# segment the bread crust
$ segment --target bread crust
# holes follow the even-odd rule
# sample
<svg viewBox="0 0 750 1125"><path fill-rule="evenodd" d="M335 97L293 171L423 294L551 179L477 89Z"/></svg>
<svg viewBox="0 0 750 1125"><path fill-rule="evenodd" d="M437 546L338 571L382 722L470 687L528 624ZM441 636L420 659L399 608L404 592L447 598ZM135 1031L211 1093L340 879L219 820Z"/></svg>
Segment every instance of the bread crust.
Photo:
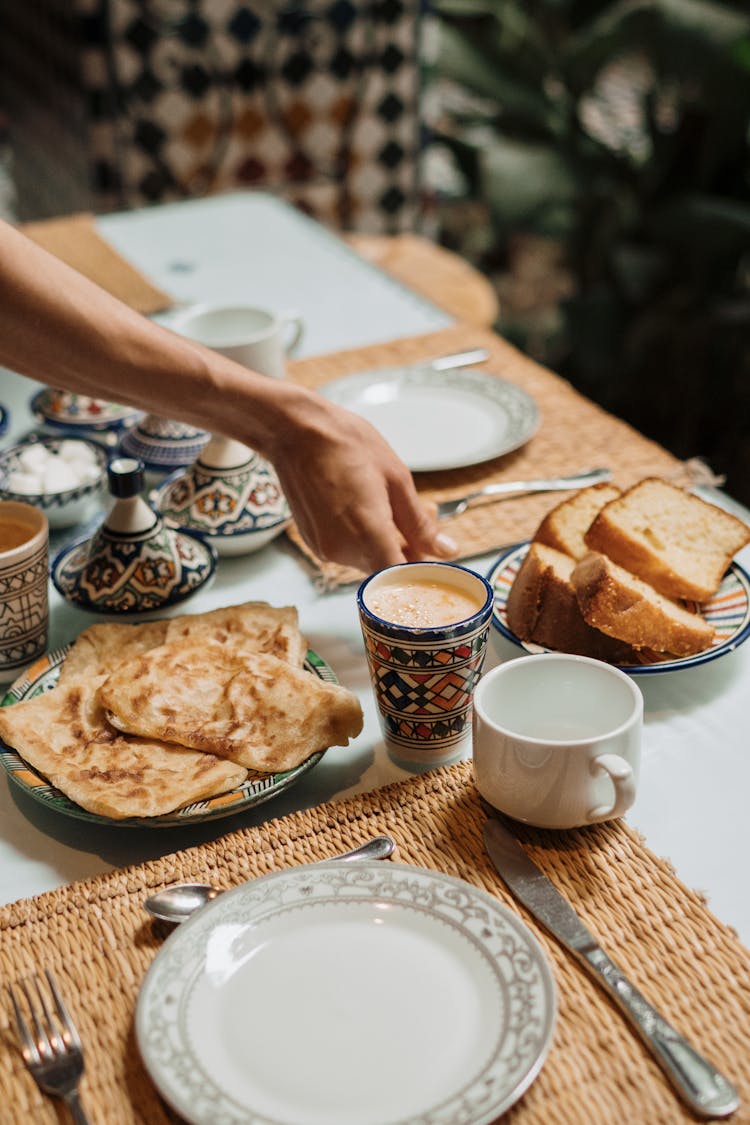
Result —
<svg viewBox="0 0 750 1125"><path fill-rule="evenodd" d="M247 768L216 756L155 740L125 736L111 726L97 700L97 688L107 677L87 675L69 678L54 689L0 710L0 736L54 786L87 811L113 819L160 816L183 806L231 790L246 780Z"/></svg>
<svg viewBox="0 0 750 1125"><path fill-rule="evenodd" d="M602 482L579 491L554 506L542 520L533 538L537 542L553 548L576 559L583 558L588 552L588 548L584 541L584 534L600 510L607 504L621 495L621 490L616 486L607 482Z"/></svg>
<svg viewBox="0 0 750 1125"><path fill-rule="evenodd" d="M587 623L583 618L570 577L575 564L569 556L543 544L532 543L509 592L506 608L508 626L522 640L557 650L617 663L635 663L638 658L631 648Z"/></svg>
<svg viewBox="0 0 750 1125"><path fill-rule="evenodd" d="M188 636L169 641L116 668L102 682L96 698L115 729L143 738L154 738L225 758L251 769L271 773L294 769L313 754L334 745L345 745L362 730L362 709L356 696L341 685L329 683L268 653L242 646L241 640L228 644Z"/></svg>
<svg viewBox="0 0 750 1125"><path fill-rule="evenodd" d="M594 519L584 538L589 549L605 555L667 597L704 602L715 593L735 553L750 541L750 529L740 520L719 508L659 478L646 478L604 506ZM700 523L700 535L690 533L690 527Z"/></svg>
<svg viewBox="0 0 750 1125"><path fill-rule="evenodd" d="M652 589L649 585L599 553L591 553L578 563L572 571L571 580L583 618L590 625L638 650L645 649L671 653L680 656L692 655L710 647L714 637L714 630L702 617Z"/></svg>

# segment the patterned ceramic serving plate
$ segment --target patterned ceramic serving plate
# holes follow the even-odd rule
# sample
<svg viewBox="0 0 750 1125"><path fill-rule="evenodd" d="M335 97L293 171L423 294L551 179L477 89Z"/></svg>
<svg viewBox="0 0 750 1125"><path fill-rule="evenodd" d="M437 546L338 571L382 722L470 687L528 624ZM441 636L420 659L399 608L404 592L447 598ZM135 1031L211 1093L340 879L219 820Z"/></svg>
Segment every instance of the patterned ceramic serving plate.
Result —
<svg viewBox="0 0 750 1125"><path fill-rule="evenodd" d="M624 670L635 675L646 675L688 668L705 663L734 650L750 636L750 577L738 564L732 563L716 594L700 608L703 616L716 630L715 640L711 648L691 656L638 665L620 665ZM506 611L508 594L529 547L529 542L523 542L507 549L493 565L486 577L495 592L495 604L492 623L505 638L532 654L549 651L541 646L521 641L508 627Z"/></svg>
<svg viewBox="0 0 750 1125"><path fill-rule="evenodd" d="M144 979L136 1011L136 1036L146 1066L163 1097L192 1125L280 1125L281 1121L304 1125L488 1125L521 1097L540 1071L552 1041L556 1015L555 983L547 958L525 923L493 897L461 880L403 864L362 862L313 865L262 877L222 895L177 930L161 948Z"/></svg>
<svg viewBox="0 0 750 1125"><path fill-rule="evenodd" d="M112 819L86 811L52 786L0 739L0 762L10 777L23 791L49 808L78 819L101 824L143 828L184 826L194 823L222 818L252 808L271 799L291 786L320 761L324 752L314 754L294 770L273 774L251 772L241 785L228 792L193 803L171 813L155 817L142 818ZM2 701L3 707L25 700L56 687L69 646L46 654L29 668L7 691ZM307 654L304 668L326 682L337 683L337 678L328 664L310 649Z"/></svg>

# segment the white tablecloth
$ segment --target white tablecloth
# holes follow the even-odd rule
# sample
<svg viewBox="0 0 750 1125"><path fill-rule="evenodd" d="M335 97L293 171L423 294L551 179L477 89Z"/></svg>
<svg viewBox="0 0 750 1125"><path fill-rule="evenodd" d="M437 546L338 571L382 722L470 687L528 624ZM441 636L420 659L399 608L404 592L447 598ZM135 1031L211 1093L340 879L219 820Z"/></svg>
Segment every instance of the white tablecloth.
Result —
<svg viewBox="0 0 750 1125"><path fill-rule="evenodd" d="M440 329L450 321L447 316L356 258L335 238L267 196L239 195L99 219L101 232L152 279L182 300L244 299L276 308L297 308L309 322L302 356ZM375 788L409 774L390 760L382 744L364 656L353 589L320 595L291 547L278 542L251 556L222 559L214 582L183 607L188 613L253 599L297 606L310 646L330 663L342 683L358 694L365 713L364 732L346 749L333 749L290 790L257 810L191 828L147 830L94 826L50 812L0 777L0 902L9 902L123 865L162 855L293 810ZM747 724L750 644L726 656L696 668L638 679L646 700L643 757L638 798L627 818L654 852L671 860L684 884L704 892L715 915L736 929L744 943L750 947L750 890L745 866L750 853L750 820L746 808L750 782ZM12 426L2 445L30 427L27 403L37 385L0 370L0 401L12 411ZM95 618L69 605L51 591L50 647L69 642ZM520 652L495 632L490 643L487 668ZM495 554L468 561L479 572L487 572ZM750 566L750 548L738 560Z"/></svg>

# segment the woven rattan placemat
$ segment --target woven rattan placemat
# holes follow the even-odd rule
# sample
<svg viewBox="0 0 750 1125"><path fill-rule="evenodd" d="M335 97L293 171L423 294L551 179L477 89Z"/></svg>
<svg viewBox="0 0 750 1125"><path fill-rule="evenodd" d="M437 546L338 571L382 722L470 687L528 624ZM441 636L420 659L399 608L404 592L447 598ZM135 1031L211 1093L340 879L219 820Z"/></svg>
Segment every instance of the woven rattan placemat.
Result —
<svg viewBox="0 0 750 1125"><path fill-rule="evenodd" d="M11 982L38 965L52 968L70 1004L86 1047L87 1068L81 1091L94 1123L158 1125L176 1119L162 1104L141 1062L132 1026L138 988L161 940L141 906L145 894L173 881L208 881L226 888L251 877L333 855L384 831L397 840L397 860L463 878L493 894L519 912L484 853L481 831L485 816L473 783L471 762L462 762L359 796L235 832L214 842L0 908L0 979ZM641 991L737 1085L744 1103L732 1121L750 1122L750 956L730 930L715 919L699 896L679 883L668 863L653 856L626 823L564 833L517 829L532 856L562 890ZM695 1120L675 1098L659 1070L608 999L534 922L526 918L550 957L559 991L559 1016L552 1050L538 1078L504 1120L543 1125L647 1125ZM22 1063L5 1003L0 1004L0 1120L6 1125L59 1122L53 1103L41 1096Z"/></svg>
<svg viewBox="0 0 750 1125"><path fill-rule="evenodd" d="M457 253L450 251L427 238L410 233L391 236L365 234L352 232L345 235L347 243L362 256L400 281L409 288L433 301L459 321L490 327L497 319L499 312L499 301L493 285L488 279Z"/></svg>
<svg viewBox="0 0 750 1125"><path fill-rule="evenodd" d="M315 387L356 372L413 363L482 346L487 348L491 357L480 369L519 385L533 397L540 409L541 423L535 436L519 450L482 464L444 472L416 474L417 487L427 500L440 500L460 496L495 481L568 475L587 468L610 467L616 483L624 488L646 476L664 476L683 486L695 482L691 468L626 424L588 400L563 379L528 358L498 336L485 329L460 325L435 333L290 363L290 374L305 385ZM468 557L530 538L546 512L569 493L545 493L512 498L470 510L445 524L445 529L458 543L460 557ZM361 579L359 572L316 559L292 525L288 537L303 552L322 588L332 588Z"/></svg>

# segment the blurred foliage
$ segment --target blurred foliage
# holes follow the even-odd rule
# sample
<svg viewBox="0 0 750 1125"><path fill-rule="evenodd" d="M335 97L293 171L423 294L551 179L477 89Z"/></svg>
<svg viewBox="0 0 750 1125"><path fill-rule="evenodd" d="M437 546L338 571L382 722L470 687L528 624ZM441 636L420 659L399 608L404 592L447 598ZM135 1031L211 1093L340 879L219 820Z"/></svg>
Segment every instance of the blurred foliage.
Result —
<svg viewBox="0 0 750 1125"><path fill-rule="evenodd" d="M439 214L443 240L466 254L497 281L501 297L500 332L565 375L584 392L682 456L704 455L716 471L729 473L728 487L738 497L750 502L750 9L744 0L435 0L438 45L430 64L428 103L437 147L452 170L440 195Z"/></svg>

